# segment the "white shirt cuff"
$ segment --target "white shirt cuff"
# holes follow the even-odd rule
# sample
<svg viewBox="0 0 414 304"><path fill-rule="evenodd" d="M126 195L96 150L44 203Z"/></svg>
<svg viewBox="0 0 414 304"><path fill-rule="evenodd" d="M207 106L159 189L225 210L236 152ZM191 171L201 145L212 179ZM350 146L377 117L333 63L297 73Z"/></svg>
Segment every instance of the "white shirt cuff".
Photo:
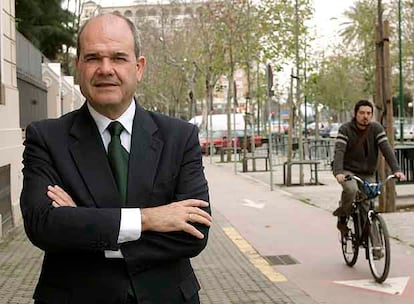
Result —
<svg viewBox="0 0 414 304"><path fill-rule="evenodd" d="M138 240L140 238L142 229L141 224L141 210L138 208L121 208L121 216L120 229L118 239L118 245L125 242Z"/></svg>
<svg viewBox="0 0 414 304"><path fill-rule="evenodd" d="M140 238L142 229L141 216L141 210L138 208L121 208L121 214L120 229L118 239L118 245L125 242L138 240ZM120 250L115 251L105 250L105 258L124 258Z"/></svg>
<svg viewBox="0 0 414 304"><path fill-rule="evenodd" d="M123 256L120 250L115 251L105 250L104 253L106 258L123 258Z"/></svg>

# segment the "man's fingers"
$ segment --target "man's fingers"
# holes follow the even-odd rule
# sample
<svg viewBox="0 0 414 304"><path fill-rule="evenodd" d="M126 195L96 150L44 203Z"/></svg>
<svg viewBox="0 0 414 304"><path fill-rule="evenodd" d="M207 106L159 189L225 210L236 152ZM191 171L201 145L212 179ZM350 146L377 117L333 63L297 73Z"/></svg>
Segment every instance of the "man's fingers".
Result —
<svg viewBox="0 0 414 304"><path fill-rule="evenodd" d="M187 222L198 223L203 224L209 227L211 226L211 220L206 217L200 215L195 213L190 213L188 217L188 218Z"/></svg>
<svg viewBox="0 0 414 304"><path fill-rule="evenodd" d="M183 231L192 235L200 239L203 239L204 237L204 235L193 226L190 224L186 223L183 229Z"/></svg>
<svg viewBox="0 0 414 304"><path fill-rule="evenodd" d="M196 199L188 199L177 203L180 204L186 207L208 207L209 205L209 203L205 201Z"/></svg>
<svg viewBox="0 0 414 304"><path fill-rule="evenodd" d="M57 192L64 200L68 201L72 201L72 198L59 186L57 185L56 184L54 188L58 191Z"/></svg>
<svg viewBox="0 0 414 304"><path fill-rule="evenodd" d="M204 218L208 220L209 221L213 220L212 219L211 215L205 211L201 209L197 208L191 208L189 212L190 215L196 215Z"/></svg>
<svg viewBox="0 0 414 304"><path fill-rule="evenodd" d="M73 201L71 197L61 188L59 186L55 185L56 186L48 186L47 196L59 206L65 206L76 207L76 205Z"/></svg>

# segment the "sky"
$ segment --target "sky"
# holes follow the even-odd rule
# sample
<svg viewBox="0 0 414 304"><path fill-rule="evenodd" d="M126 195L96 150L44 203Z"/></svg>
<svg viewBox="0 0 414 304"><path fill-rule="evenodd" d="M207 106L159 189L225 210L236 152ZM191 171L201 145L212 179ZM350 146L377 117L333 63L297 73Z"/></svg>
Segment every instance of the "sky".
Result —
<svg viewBox="0 0 414 304"><path fill-rule="evenodd" d="M316 25L316 34L317 38L315 42L315 46L319 48L324 48L328 42L333 41L338 41L338 32L341 27L339 26L346 20L343 16L343 12L347 10L352 6L353 6L354 0L313 0L315 9L314 16L312 23Z"/></svg>

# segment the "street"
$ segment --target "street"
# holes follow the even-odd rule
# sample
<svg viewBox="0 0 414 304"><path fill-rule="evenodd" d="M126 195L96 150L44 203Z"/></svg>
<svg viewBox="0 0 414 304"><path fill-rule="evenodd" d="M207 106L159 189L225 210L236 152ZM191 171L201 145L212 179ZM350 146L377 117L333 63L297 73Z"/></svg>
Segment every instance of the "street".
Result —
<svg viewBox="0 0 414 304"><path fill-rule="evenodd" d="M340 188L334 185L285 187L277 187L272 193L264 178L268 173L234 173L233 164L210 163L208 158L205 159L207 177L210 183L211 199L214 208L226 218L240 234L262 257L287 256L290 263L272 266L276 272L282 275L312 297L318 303L340 304L345 303L414 303L414 284L411 279L414 274L414 248L393 239L391 241L391 269L388 280L382 285L373 282L368 263L361 249L357 264L352 268L347 267L343 260L336 228L336 218L332 216L331 212L315 205L316 198L322 201L329 197L335 197L333 203L335 207ZM281 168L276 168L275 176L280 175ZM413 219L413 212L404 213ZM388 215L384 215L387 221Z"/></svg>

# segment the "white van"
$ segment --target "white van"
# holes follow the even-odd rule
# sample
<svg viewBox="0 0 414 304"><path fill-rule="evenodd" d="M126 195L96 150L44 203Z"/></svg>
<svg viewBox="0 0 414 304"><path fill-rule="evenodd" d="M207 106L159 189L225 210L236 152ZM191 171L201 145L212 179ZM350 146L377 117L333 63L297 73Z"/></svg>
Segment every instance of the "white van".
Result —
<svg viewBox="0 0 414 304"><path fill-rule="evenodd" d="M207 122L203 123L203 116L198 115L190 119L189 122L196 125L197 125L200 129L202 125L207 125L207 128L213 131L218 131L227 130L227 114L215 114L207 116ZM245 124L244 114L237 113L235 114L231 114L230 118L231 124L231 130L244 130ZM211 118L211 128L210 125L210 116Z"/></svg>

